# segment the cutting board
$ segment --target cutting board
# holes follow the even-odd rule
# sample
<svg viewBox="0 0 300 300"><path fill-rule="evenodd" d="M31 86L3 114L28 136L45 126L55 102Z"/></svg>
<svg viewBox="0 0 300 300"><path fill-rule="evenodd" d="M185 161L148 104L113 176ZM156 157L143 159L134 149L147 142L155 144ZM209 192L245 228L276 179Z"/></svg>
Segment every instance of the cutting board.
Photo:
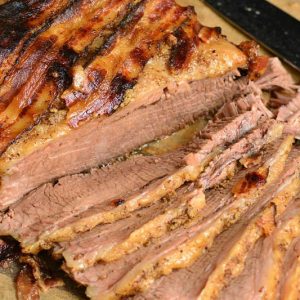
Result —
<svg viewBox="0 0 300 300"><path fill-rule="evenodd" d="M192 5L194 6L199 17L200 22L205 25L215 27L213 26L218 26L222 28L223 33L227 36L229 40L237 44L246 39L247 39L247 36L237 30L215 13L200 0L177 0L182 5ZM16 300L14 285L15 270L10 269L8 270L0 270L0 300ZM56 288L52 289L48 292L41 295L41 300L74 300L85 299L79 296L69 287L63 287L61 288ZM300 20L300 0L270 0L270 2L276 5L299 20ZM300 79L300 74L288 67L288 69L297 81ZM270 54L263 49L262 49L262 53ZM0 3L5 1L0 0Z"/></svg>

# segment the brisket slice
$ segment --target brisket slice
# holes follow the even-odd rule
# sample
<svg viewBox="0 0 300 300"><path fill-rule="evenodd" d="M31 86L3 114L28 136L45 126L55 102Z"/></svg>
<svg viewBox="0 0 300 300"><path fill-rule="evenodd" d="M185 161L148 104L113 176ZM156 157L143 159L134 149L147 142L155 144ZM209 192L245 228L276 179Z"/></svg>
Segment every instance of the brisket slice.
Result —
<svg viewBox="0 0 300 300"><path fill-rule="evenodd" d="M239 222L239 223L231 227L215 239L212 247L205 252L190 267L179 270L176 270L168 276L164 276L154 282L154 283L146 293L137 294L133 299L138 300L154 299L161 300L191 300L195 299L196 300L201 291L204 287L209 276L218 264L220 258L224 252L236 237L239 236L245 227L245 223ZM241 294L239 294L239 298L235 299L240 299ZM245 220L247 220L247 216L245 216ZM228 298L232 300L236 298Z"/></svg>
<svg viewBox="0 0 300 300"><path fill-rule="evenodd" d="M108 203L108 208L112 209L120 204L124 201L123 197L129 193L142 189L153 181L157 180L175 171L183 165L186 152L180 148L180 150L158 156L134 156L124 161L117 162L111 165L105 166L99 169L92 169L86 173L75 175L66 176L55 182L46 184L26 196L19 202L11 206L8 212L3 216L0 227L2 235L11 235L20 240L38 235L49 227L87 210L87 209L103 202Z"/></svg>
<svg viewBox="0 0 300 300"><path fill-rule="evenodd" d="M280 279L278 291L278 295L285 299L295 299L299 298L300 294L299 278L300 272L299 274L300 268L300 236L294 240L290 246L285 257L283 265L282 276Z"/></svg>
<svg viewBox="0 0 300 300"><path fill-rule="evenodd" d="M93 120L67 135L57 139L13 164L1 178L0 208L4 208L21 198L26 193L44 183L65 175L79 172L101 164L130 151L157 138L166 136L192 122L197 118L206 114L219 107L227 101L247 90L247 82L246 78L237 79L234 75L229 74L223 77L203 80L180 84L170 92L158 90L147 97L137 100L104 120L97 119Z"/></svg>
<svg viewBox="0 0 300 300"><path fill-rule="evenodd" d="M88 268L82 272L78 271L75 271L71 273L75 280L81 283L92 287L92 294L96 294L100 293L100 295L116 283L146 257L150 260L156 258L160 255L170 252L180 246L189 236L189 231L183 227L179 228L179 229L172 231L168 234L139 249L139 250L131 254L123 256L121 259L108 263L99 263L92 267ZM219 204L215 202L211 204L210 200L215 198L206 193L206 198L209 206L206 210L205 215L211 213L213 216L213 212ZM232 186L227 188L227 194L224 190L218 198L221 203L225 203L229 201L228 199ZM201 228L202 221L199 226L195 225L193 227L194 230Z"/></svg>
<svg viewBox="0 0 300 300"><path fill-rule="evenodd" d="M243 299L254 299L254 284L253 280L255 277L256 270L259 268L259 258L262 254L262 250L263 238L260 238L256 243L253 248L249 252L245 264L244 271L236 278L220 293L220 299L225 300L237 300L241 298L241 295L243 295Z"/></svg>
<svg viewBox="0 0 300 300"><path fill-rule="evenodd" d="M270 98L268 102L268 106L270 106L277 115L277 120L285 123L285 132L296 136L298 139L300 135L299 129L300 121L300 96L299 85L296 85L292 77L283 66L278 58L273 58L269 60L268 66L266 72L254 83L258 88L270 93Z"/></svg>
<svg viewBox="0 0 300 300"><path fill-rule="evenodd" d="M299 231L300 227L295 226L299 212L299 199L291 203L283 214L278 220L277 226L270 236L264 237L263 235L260 239L248 254L243 272L230 283L221 293L220 299L238 299L238 295L243 294L243 299L260 299L264 297L271 299L280 298L280 282L284 283L288 270L288 266L292 265L296 257L293 248L297 241L295 234L299 236ZM296 222L292 223L294 219Z"/></svg>
<svg viewBox="0 0 300 300"><path fill-rule="evenodd" d="M195 235L200 234L205 229L210 228L210 224L219 219L220 216L229 211L238 217L240 215L235 213L233 207L235 207L236 203L231 193L232 188L237 181L233 181L225 187L223 193L218 190L214 190L206 192L207 205L210 209L203 213L204 221L199 223L195 222L186 228L182 227L169 233L169 234L142 248L132 254L128 255L117 261L107 264L98 264L93 267L89 268L83 272L74 272L73 275L76 280L84 284L94 286L90 291L94 296L94 292L102 294L111 286L118 281L135 266L134 270L137 268L137 264L142 265L145 263L155 261L162 257L165 254L170 254L175 249L192 239ZM227 204L227 206L216 213L216 209L220 208L220 204ZM224 223L228 219L224 215ZM237 208L245 209L242 203L242 207ZM238 181L241 175L240 173L237 179ZM198 254L202 253L200 249ZM230 216L234 218L230 212Z"/></svg>
<svg viewBox="0 0 300 300"><path fill-rule="evenodd" d="M298 163L296 160L297 170L294 174L289 174L289 176L284 176L286 180L280 180L275 187L276 192L274 196L264 209L261 204L265 203L265 199L261 202L256 203L263 209L247 226L240 237L228 251L224 251L224 256L220 261L219 265L215 269L209 277L204 289L201 292L199 297L202 299L209 299L218 297L223 288L230 284L231 280L239 276L243 269L248 255L249 249L253 248L258 240L265 235L271 234L274 229L276 223L276 219L283 213L287 206L299 192L300 188L299 173L299 156L298 159ZM271 283L271 287L269 284L264 285L259 279L259 284L262 284L261 291L268 288L272 294L275 289L272 281L274 278L274 274L267 272L269 276L267 276L268 283ZM261 274L265 272L265 268L256 270ZM268 192L274 195L274 189ZM261 255L261 257L268 257L268 255ZM263 265L261 262L260 267Z"/></svg>
<svg viewBox="0 0 300 300"><path fill-rule="evenodd" d="M273 234L265 239L263 243L262 254L258 259L260 267L256 269L255 288L254 287L255 297L274 297L279 289L280 280L284 275L284 261L295 242L300 236L300 202L297 201L291 205L283 216L277 220L277 227Z"/></svg>
<svg viewBox="0 0 300 300"><path fill-rule="evenodd" d="M228 177L227 171L231 169L230 166L234 167L239 160L250 156L259 153L263 146L272 142L281 136L282 130L282 126L273 120L267 120L259 124L257 128L246 134L238 141L230 146L219 155L212 160L209 165L200 177L199 182L203 188L207 189L211 188L215 186L224 179Z"/></svg>
<svg viewBox="0 0 300 300"><path fill-rule="evenodd" d="M225 272L225 280L230 279L235 269L243 260L242 251L246 251L248 258L247 258L245 271L236 279L232 280L232 284L222 292L220 298L215 294L213 298L224 299L240 299L241 295L247 299L255 299L250 295L253 295L253 279L248 280L255 272L255 266L259 268L261 264L253 260L261 256L262 242L262 238L255 243L255 247L251 249L251 238L255 242L259 236L255 236L255 231L248 225L252 218L258 214L264 206L274 200L274 196L281 192L284 188L289 189L288 183L291 177L290 170L295 162L292 155L287 164L284 179L279 179L268 188L263 195L257 202L259 208L255 207L249 210L237 224L233 226L216 238L211 249L209 249L193 264L185 269L175 271L169 275L157 280L147 292L138 295L133 299L199 299L198 297L207 283L208 279L216 268L219 267L221 271ZM241 245L234 250L241 256L234 258L234 263L226 265L226 257L232 248L238 241ZM215 287L211 286L213 294L219 289L222 282L220 276L220 282ZM205 299L212 299L206 295L200 295ZM284 202L289 202L293 199L291 197ZM259 227L257 227L257 233L261 234ZM249 228L247 235L245 235L247 227ZM233 268L227 271L228 266ZM280 207L280 201L276 204ZM253 238L249 235L254 233ZM253 225L257 224L255 219ZM240 239L244 235L244 240ZM271 211L273 207L271 204ZM270 208L267 207L266 211Z"/></svg>
<svg viewBox="0 0 300 300"><path fill-rule="evenodd" d="M128 163L124 162L119 164L126 167L119 174L120 178L111 175L111 185L108 190L104 188L110 181L103 185L95 184L92 189L88 174L84 176L77 176L76 187L83 191L89 191L86 195L73 193L74 185L72 176L65 177L54 186L50 184L44 186L31 193L18 203L12 207L4 217L0 227L3 232L11 234L21 241L22 245L30 251L37 251L36 247L44 247L52 241L68 240L79 232L91 229L97 225L103 223L111 222L129 215L129 213L143 206L147 206L174 191L184 183L184 178L188 178L185 173L192 169L189 165L186 170L177 165L177 170L168 173L156 173L161 171L160 162L175 155L171 153L165 155L147 170L148 166L140 165L140 170L136 168L137 176L145 176L144 172L149 174L148 181L143 183L139 188L146 188L136 193L131 186L127 186L120 194L116 194L114 185L129 181L127 174L133 170L125 170ZM235 118L210 124L203 133L206 138L197 138L184 150L185 154L190 147L197 150L202 149L200 155L204 161L216 147L231 143L256 126L262 119L262 114L256 110L251 110ZM113 207L112 202L116 197L125 200L120 206ZM26 226L21 226L24 216L28 211L32 211L32 217L25 220ZM105 197L99 199L99 194L107 193ZM159 190L158 196L150 196L154 193L157 194L156 190ZM143 205L142 201L143 197L148 199ZM179 174L179 178L175 179L173 174ZM261 129L261 134L265 135L265 129ZM156 178L151 176L155 174L160 174ZM155 161L155 157L147 159ZM230 135L223 134L232 131ZM277 128L276 124L270 128ZM111 174L115 172L112 167ZM114 168L119 168L117 163ZM275 136L281 133L275 132ZM97 171L94 176L97 178ZM243 151L248 151L246 147ZM45 210L45 206L50 208ZM14 218L18 219L17 223ZM280 125L278 131L280 132Z"/></svg>
<svg viewBox="0 0 300 300"><path fill-rule="evenodd" d="M291 97L290 96L290 100L287 105L283 106L280 107L278 112L277 119L277 120L285 122L285 132L295 135L297 139L300 139L300 92L299 90L296 94Z"/></svg>
<svg viewBox="0 0 300 300"><path fill-rule="evenodd" d="M252 107L255 106L260 110L267 116L271 118L273 115L271 111L266 107L262 100L262 93L261 89L257 86L257 84L251 81L250 83L249 81L249 88L251 88L252 92L250 93L245 97L237 97L228 102L225 103L215 115L215 118L224 118L228 116L232 116L237 115L244 111L248 110Z"/></svg>
<svg viewBox="0 0 300 300"><path fill-rule="evenodd" d="M277 57L274 57L269 59L267 68L263 75L255 82L258 87L263 90L268 91L283 89L284 90L292 91L296 86L290 73L285 69L280 61Z"/></svg>
<svg viewBox="0 0 300 300"><path fill-rule="evenodd" d="M155 217L152 212L152 207L137 211L127 219L109 225L99 226L86 233L79 235L74 241L61 245L67 250L63 253L67 261L67 267L73 268L75 266L80 269L80 264L87 265L101 259L101 252L104 258L103 248L109 249L109 243L113 247L115 243L113 236L113 231L117 228L122 228L124 223L130 224L135 219L134 215L142 215L144 211L153 218ZM259 128L254 130L247 135L231 147L230 147L222 154L214 159L204 173L200 175L199 182L201 187L210 188L218 184L228 177L226 170L232 172L230 166L233 162L235 165L241 157L256 153L266 144L272 141L272 128L274 125L272 121L264 124ZM104 236L99 235L103 229L105 232L107 229L111 231L111 241L105 241L105 248L101 240L105 240ZM128 240L128 235L132 233L134 229L130 228L131 232L130 230L123 234L117 233L119 239ZM149 234L147 241L151 239L151 233L153 237L158 237L158 232L146 232L144 228L141 234L145 235ZM169 222L175 222L178 216L171 219L169 217L175 213L171 206L167 212L169 218ZM181 221L184 222L183 218L190 218L189 211L180 214ZM182 193L186 188L177 189L177 197L184 197ZM140 228L144 222L151 220L144 217L142 223L139 221L135 229ZM208 212L211 208L207 202L208 208L204 207L201 213ZM209 185L207 183L207 176L213 178ZM165 217L160 221L162 228ZM271 134L267 135L267 128L269 128ZM162 206L161 214L165 210ZM274 140L278 137L275 135ZM137 236L137 232L133 234ZM71 263L68 265L69 260ZM129 225L126 229L129 229ZM222 205L221 201L219 204Z"/></svg>
<svg viewBox="0 0 300 300"><path fill-rule="evenodd" d="M300 92L298 93L296 93L295 97L291 99L289 99L290 101L285 106L281 106L278 112L277 119L278 121L287 122L291 121L298 112L299 112L300 108Z"/></svg>
<svg viewBox="0 0 300 300"><path fill-rule="evenodd" d="M189 221L193 216L189 210L193 206L188 204L193 196L199 194L197 190L191 185L180 189L175 196L168 199L163 199L149 207L133 212L129 218L123 219L113 223L98 226L91 230L81 234L73 240L69 242L60 243L61 250L66 261L66 267L75 270L85 269L100 260L105 261L116 260L112 257L120 257L127 253L133 252L149 242L154 238L157 238L162 235ZM200 210L206 202L198 203Z"/></svg>

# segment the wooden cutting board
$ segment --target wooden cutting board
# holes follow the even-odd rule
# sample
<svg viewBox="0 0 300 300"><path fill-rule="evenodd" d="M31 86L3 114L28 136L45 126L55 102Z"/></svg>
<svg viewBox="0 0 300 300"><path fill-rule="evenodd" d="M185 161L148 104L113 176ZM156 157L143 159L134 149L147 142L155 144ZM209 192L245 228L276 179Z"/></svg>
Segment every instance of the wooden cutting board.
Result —
<svg viewBox="0 0 300 300"><path fill-rule="evenodd" d="M177 0L182 5L192 5L194 6L199 17L200 22L205 25L215 27L213 26L218 26L222 28L223 32L228 38L231 41L237 44L246 39L247 39L247 36L237 30L216 14L200 0ZM0 300L16 300L14 284L14 277L16 272L11 270L0 270ZM61 288L56 288L52 289L48 292L41 295L41 300L74 300L85 299L79 296L68 287L63 287ZM270 0L269 2L273 3L299 20L300 20L300 0ZM296 80L300 80L300 74L287 67ZM267 53L263 48L261 52ZM5 1L0 0L0 3Z"/></svg>

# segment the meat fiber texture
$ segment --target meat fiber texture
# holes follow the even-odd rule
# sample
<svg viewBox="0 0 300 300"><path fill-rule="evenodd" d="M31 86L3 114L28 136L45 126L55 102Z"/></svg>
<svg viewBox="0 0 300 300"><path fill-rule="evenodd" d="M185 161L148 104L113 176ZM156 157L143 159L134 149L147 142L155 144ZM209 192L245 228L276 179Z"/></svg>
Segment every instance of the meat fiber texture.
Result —
<svg viewBox="0 0 300 300"><path fill-rule="evenodd" d="M4 41L0 48L0 68L1 72L0 85L0 122L1 126L0 153L0 170L1 176L0 209L4 209L38 186L70 174L75 174L106 163L115 158L127 154L146 143L166 136L192 123L198 118L215 110L240 92L246 79L237 80L239 68L247 69L248 57L241 49L227 41L218 29L206 27L200 24L192 7L181 7L172 0L138 1L53 1L45 3L41 1L21 3L17 1L8 2L0 6L1 25L1 36ZM18 15L20 23L15 24L14 15Z"/></svg>
<svg viewBox="0 0 300 300"><path fill-rule="evenodd" d="M76 280L84 284L94 286L93 278L98 276L98 268L105 272L100 263L82 272L76 272L79 267L96 263L102 256L109 260L120 253L119 247L125 247L121 260L108 264L106 268L116 270L107 278L108 283L102 282L103 289L111 281L125 274L123 258L127 261L128 267L137 263L146 254L152 251L142 247L141 241L148 236L149 247L156 253L160 252L160 240L167 251L173 250L168 247L174 244L174 239L180 242L186 236L183 224L187 224L191 234L205 225L195 223L192 227L194 220L201 219L201 210L204 203L197 203L202 199L201 186L205 189L211 188L228 177L233 171L232 164L236 164L238 160L258 152L281 135L282 127L273 120L267 120L267 116L254 105L251 109L228 118L209 123L206 129L188 146L157 157L133 157L99 170L94 170L89 174L77 176L69 176L53 185L45 186L45 190L39 188L11 207L3 217L1 224L1 233L13 235L22 242L25 251L36 251L41 248L55 247L56 256L63 255L67 262L66 268ZM185 164L190 161L191 154L198 160L205 157L216 151L216 155L199 179L200 189L198 193L193 185L177 184L176 174L178 170L188 178L196 163L193 159L190 166ZM214 214L222 203L228 204L234 200L228 192L232 187L231 182L223 198L218 196L219 201L215 201L215 195L205 195L214 202L203 211L202 219ZM160 193L157 199L154 192L160 190L160 185L164 182L168 182L168 189L171 194L179 187L175 198L169 196L162 202L164 195ZM67 186L72 190L73 182L86 196L83 186L91 196L89 201L82 201L82 197L76 193L65 193ZM135 199L143 199L147 194L149 200L145 205L141 202L135 207ZM76 232L81 235L69 245L68 241L73 238ZM276 151L281 141L265 153ZM207 184L207 178L214 178L214 183ZM83 256L75 249L82 249L87 256ZM71 237L68 232L73 225L74 230ZM227 149L220 153L216 149L226 147ZM23 219L24 213L33 217ZM45 211L45 203L52 206ZM111 238L105 240L104 232ZM107 255L117 245L116 251ZM81 258L82 262L78 263L76 257ZM59 201L65 197L64 205ZM101 242L103 237L108 245ZM195 182L196 178L186 180ZM107 222L114 224L100 225ZM100 181L106 185L99 186ZM93 269L97 274L93 277ZM244 172L237 176L241 178ZM126 215L126 209L131 213ZM95 261L95 254L99 255ZM263 161L269 157L267 154ZM87 233L88 228L93 229ZM126 174L131 174L129 179ZM163 223L166 227L163 231ZM74 255L74 263L71 262ZM135 251L131 250L134 245ZM107 178L104 182L102 178Z"/></svg>
<svg viewBox="0 0 300 300"><path fill-rule="evenodd" d="M232 74L222 78L205 80L179 85L171 94L161 91L146 98L142 101L136 102L115 113L104 121L95 120L63 137L59 138L27 156L14 164L7 174L1 177L1 204L3 208L17 200L25 194L43 183L60 177L64 175L77 173L108 162L112 159L129 152L159 137L165 136L192 123L198 118L207 114L220 106L225 102L238 95L248 87L245 79L234 81Z"/></svg>
<svg viewBox="0 0 300 300"><path fill-rule="evenodd" d="M289 203L299 194L299 149L292 150L299 111L297 88L277 58L270 59L261 77L254 82L245 73L251 73L261 60L245 51L245 45L238 48L227 41L217 29L205 27L198 23L192 8L182 8L172 1L156 0L152 1L136 1L134 5L128 5L127 1L78 2L66 1L50 1L48 5L37 3L35 16L26 5L16 6L14 0L0 7L0 15L5 17L3 35L8 36L12 9L21 14L24 31L8 39L9 51L0 51L0 68L6 76L0 79L0 118L2 135L0 165L1 178L0 199L0 234L13 237L20 242L23 253L36 254L42 250L51 250L53 257L63 259L63 269L77 282L87 287L87 295L94 299L117 299L131 296L140 299L205 299L234 297L242 282L249 282L261 271L260 265L266 266L266 274L255 283L255 294L266 288L266 295L287 293L295 284L299 268L297 247L299 233L296 225L290 237L281 233L299 220L288 213L295 207ZM197 132L188 144L166 153L147 156L140 154L143 144L168 136L203 117L210 119L204 130ZM292 267L290 273L278 281L270 264L256 254L269 251L269 245L281 239L289 243L287 250L280 253L282 260ZM269 254L278 270L287 269L273 254ZM133 45L127 39L132 29L137 34ZM112 58L121 53L118 66L111 64ZM112 7L105 16L102 5ZM152 18L159 18L154 27L148 20ZM19 55L20 69L13 66ZM262 97L265 92L269 93L270 101ZM70 31L65 32L66 24L72 24ZM24 95L28 95L29 102L24 101ZM100 40L95 37L96 33L102 36ZM220 252L225 247L227 255Z"/></svg>

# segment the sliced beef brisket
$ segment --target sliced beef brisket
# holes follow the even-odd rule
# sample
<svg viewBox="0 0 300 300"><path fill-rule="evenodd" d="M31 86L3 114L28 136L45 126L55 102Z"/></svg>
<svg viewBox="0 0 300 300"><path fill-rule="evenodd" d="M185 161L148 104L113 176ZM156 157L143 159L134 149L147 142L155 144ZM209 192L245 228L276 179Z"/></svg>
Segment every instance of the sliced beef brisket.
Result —
<svg viewBox="0 0 300 300"><path fill-rule="evenodd" d="M66 261L66 266L68 269L75 270L85 269L89 266L93 265L98 261L108 262L116 260L127 254L134 252L148 243L153 239L162 236L195 218L205 205L205 198L201 189L196 189L191 185L179 190L176 195L170 199L164 199L154 204L148 208L141 209L135 212L128 218L113 223L108 225L98 226L92 230L82 234L72 241L59 244L63 251L63 255Z"/></svg>
<svg viewBox="0 0 300 300"><path fill-rule="evenodd" d="M0 240L1 258L7 258L13 248L28 254L19 260L31 267L21 270L17 279L18 296L38 297L38 286L45 288L35 254L43 250L51 250L54 258L61 258L63 270L78 283L87 287L87 295L93 299L173 299L184 300L239 299L242 292L245 299L299 298L300 254L300 152L293 140L300 136L300 93L292 78L276 58L259 57L255 42L244 42L237 46L227 41L218 28L209 28L200 24L192 7L178 5L175 0L99 1L80 0L18 1L0 1L0 35L4 38L0 43L0 236L11 236L17 240L12 244ZM207 125L183 146L152 155L142 155L141 146L168 136L202 118L209 120ZM15 14L20 23L15 25Z"/></svg>
<svg viewBox="0 0 300 300"><path fill-rule="evenodd" d="M278 291L277 295L279 295L285 299L296 299L300 297L300 287L299 283L300 273L300 236L294 240L290 246L285 257L283 266L282 275L280 279Z"/></svg>
<svg viewBox="0 0 300 300"><path fill-rule="evenodd" d="M77 173L102 164L127 153L148 142L172 133L190 123L200 116L218 108L227 100L240 93L242 85L234 81L240 68L248 68L248 57L242 50L226 40L219 30L200 25L193 7L179 6L174 0L100 1L82 1L53 0L36 5L32 1L16 10L20 19L24 15L25 36L31 24L36 34L31 43L18 52L18 63L11 68L0 87L0 174L1 178L0 211L33 189L56 178ZM6 36L11 26L11 10L8 20L0 20L4 28L4 50L9 52L10 40L15 40L17 50L23 47L22 37ZM15 9L12 3L0 7L0 14L6 11ZM0 69L6 73L6 69L1 63L2 56L0 52ZM45 23L43 30L37 30Z"/></svg>
<svg viewBox="0 0 300 300"><path fill-rule="evenodd" d="M261 264L252 260L261 257L262 241L265 232L262 228L270 229L269 224L274 224L275 220L273 205L278 205L279 210L276 213L276 218L280 216L288 204L299 191L300 186L299 173L299 161L297 175L290 172L290 169L294 167L296 153L293 153L287 164L284 179L279 178L265 192L257 202L260 208L254 207L247 212L236 225L232 225L230 228L215 239L212 247L208 249L190 266L184 269L175 271L169 275L155 281L149 290L134 297L134 299L236 299L240 299L242 291L244 299L255 299L248 295L253 295L253 279L248 280L255 272L255 266L260 270ZM246 264L247 271L243 272L239 277L230 281L230 278L236 276L243 268L243 263L246 254L248 258ZM290 195L291 190L290 186L291 178L295 178L298 182L297 186ZM229 285L218 298L218 291L230 283ZM264 213L260 214L261 208L267 205ZM282 198L284 190L289 196ZM269 211L271 211L271 219L265 218L270 215ZM284 209L282 209L282 200L284 200ZM299 150L297 154L299 159ZM232 284L227 281L228 279Z"/></svg>
<svg viewBox="0 0 300 300"><path fill-rule="evenodd" d="M261 128L256 129L247 136L236 143L233 147L228 149L224 152L226 156L221 155L213 160L210 167L208 167L204 173L200 175L199 183L205 188L211 188L226 179L229 176L218 176L207 186L207 176L214 177L217 167L221 168L221 170L229 170L233 175L232 169L227 167L232 163L236 163L241 157L261 151L266 144L270 143L278 138L278 134L273 131L277 126L266 124L262 124ZM123 227L119 224L129 224L135 215L143 215L143 210L154 218L150 209L145 209L139 210L128 218L110 225L98 226L93 230L81 235L68 245L68 243L61 245L68 248L64 253L69 268L79 268L92 262L94 263L98 260L104 260L112 255L108 246L104 246L102 242L96 240L104 238L99 233L109 227L111 232L113 228ZM190 210L185 212L187 220L184 219L184 215L180 214L180 219L176 221L178 214L182 209L168 209L166 213L159 217L157 221L161 221L160 230L162 230L164 222L167 216L172 228L168 231L174 230L182 221L182 225L191 219ZM218 190L218 196L209 196L206 202L207 206L202 209L200 213L202 217L205 215L211 214L224 204L229 202L225 198L221 202L221 195ZM159 236L159 230L151 233L146 230L146 225L144 228L138 223L139 230L130 234L137 240L144 241L144 235L148 236L146 240ZM268 147L267 154L273 153L281 142L277 142L273 145ZM115 252L121 253L124 244L129 243L129 239L117 248ZM177 197L184 197L182 193L186 188L177 189ZM115 240L113 237L111 241L105 243L114 247ZM266 134L266 127L269 127L269 134ZM257 132L264 133L260 137ZM239 149L237 153L234 148ZM138 233L142 235L139 238ZM94 246L90 247L91 243ZM223 172L218 170L219 173ZM214 198L218 199L217 202ZM171 203L173 202L171 197ZM175 214L175 217L171 217Z"/></svg>
<svg viewBox="0 0 300 300"><path fill-rule="evenodd" d="M269 60L268 66L266 72L254 83L258 88L269 93L271 98L268 101L268 105L277 116L277 120L285 123L285 132L295 135L297 139L300 137L300 133L298 129L300 122L300 98L299 85L296 85L291 75L285 69L281 63L278 58L273 58Z"/></svg>
<svg viewBox="0 0 300 300"><path fill-rule="evenodd" d="M284 122L285 122L285 132L292 134L298 139L300 139L300 92L299 90L296 92L289 96L289 100L288 104L280 107L278 112L277 119L278 120Z"/></svg>
<svg viewBox="0 0 300 300"><path fill-rule="evenodd" d="M171 299L178 300L190 300L197 299L200 292L204 287L209 276L217 265L225 249L236 240L236 236L240 234L245 226L241 221L239 223L231 227L216 238L211 248L204 252L190 267L175 271L167 276L164 276L154 282L154 283L146 292L138 294L132 298L136 300L153 300L155 299L160 300L167 300ZM240 299L240 292L237 298L228 298L231 299ZM246 285L243 289L247 289Z"/></svg>
<svg viewBox="0 0 300 300"><path fill-rule="evenodd" d="M207 163L213 158L212 154L217 155L216 148L235 141L255 127L264 118L261 112L255 109L244 113L234 118L216 122L208 125L206 130L186 148L177 150L173 153L165 154L161 157L135 158L115 165L108 169L111 175L107 176L105 171L96 171L82 176L66 177L60 180L56 185L48 184L31 193L11 208L3 218L1 227L2 232L6 234L10 233L22 242L23 246L28 247L28 251L33 251L34 247L41 247L40 243L45 246L52 241L68 240L77 233L94 227L99 224L113 221L129 215L129 213L142 207L150 205L173 192L187 181L195 180ZM281 134L281 125L273 124L270 128L272 133L269 137L263 126L254 137L264 142L256 144L257 150L265 143ZM182 157L182 153L186 153L192 149L196 149L197 157L203 157L195 166L186 166L183 160L176 161L176 157ZM19 227L23 224L22 217L29 211L33 211L33 217L25 221L25 226ZM120 206L112 207L112 200L120 198L124 200ZM137 176L132 182L133 186L126 183L131 180L127 175L130 171ZM99 186L99 174L110 179ZM250 147L242 149L240 155L254 151L249 144ZM85 194L78 194L74 188L74 181L78 189L88 192ZM120 185L119 189L123 188L122 193L117 194L116 184ZM134 163L137 158L143 163L139 165ZM139 189L146 188L139 192L134 192L134 188ZM144 165L148 161L157 163ZM49 206L49 210L45 211L44 206ZM230 135L223 134L232 131ZM136 168L132 170L131 163ZM240 159L239 155L234 159ZM140 177L145 178L144 182ZM60 210L63 205L64 209ZM124 184L120 184L123 180Z"/></svg>
<svg viewBox="0 0 300 300"><path fill-rule="evenodd" d="M133 263L135 264L136 259L140 259L147 253L153 253L152 250L155 251L155 245L160 246L158 241L154 246L150 246L143 249L143 248L134 253L130 255L126 256L119 261L114 262L110 264L104 270L104 265L102 264L86 270L84 273L78 272L74 272L75 279L83 283L87 284L91 280L95 280L92 278L98 278L98 276L105 278L107 275L100 275L107 269L111 275L107 280L106 279L99 282L95 285L100 285L104 287L106 285L105 281L109 280L109 281L114 280L115 276L119 276L125 272L128 265L128 269L129 271ZM231 194L232 184L228 188L228 192L223 194L216 191L212 191L212 196L206 195L208 208L203 210L203 216L206 216L208 220L211 220L209 211L210 209L211 215L221 205L227 203L227 204L231 201L226 198ZM163 241L166 240L165 246L168 247L172 246L173 248L174 241L179 241L187 235L180 231L182 230L172 232L164 238L161 238L160 241L164 243ZM158 249L162 250L162 248L156 248ZM101 269L101 273L97 273L100 271ZM183 234L181 236L180 232ZM278 148L278 145L275 147Z"/></svg>
<svg viewBox="0 0 300 300"><path fill-rule="evenodd" d="M266 91L275 90L281 89L290 91L294 89L296 86L292 77L283 66L279 59L277 57L273 57L268 60L268 64L266 70L260 78L255 82L257 86L261 89Z"/></svg>
<svg viewBox="0 0 300 300"><path fill-rule="evenodd" d="M90 208L103 202L108 203L108 208L113 208L122 204L124 195L142 189L150 183L163 177L175 171L183 165L186 152L181 149L177 151L159 156L134 156L124 161L105 166L99 169L92 169L89 173L68 176L62 178L56 182L47 184L32 192L17 203L11 206L8 213L4 215L1 224L1 231L2 235L11 234L17 239L28 236L35 236L48 228L50 224L53 225L57 222L61 222ZM30 215L30 218L26 218L25 215Z"/></svg>
<svg viewBox="0 0 300 300"><path fill-rule="evenodd" d="M120 260L109 264L99 264L81 273L76 273L76 280L91 284L94 287L88 289L88 294L96 299L99 297L119 297L135 293L148 287L156 279L163 275L167 275L175 269L179 269L187 267L193 263L203 252L206 248L211 246L215 238L227 228L241 219L245 212L262 196L263 192L271 182L279 177L281 172L277 164L280 160L278 156L271 167L268 161L264 166L269 166L270 174L274 173L276 167L277 177L270 180L272 175L268 175L267 184L259 186L255 189L251 189L237 198L233 202L202 222L193 222L185 228L180 228L173 231L163 238L160 238L151 245L144 247L130 255L126 256ZM286 158L289 151L284 144L287 152L285 155ZM284 166L284 161L281 165L281 171ZM99 280L96 278L103 278Z"/></svg>
<svg viewBox="0 0 300 300"><path fill-rule="evenodd" d="M224 77L191 82L187 84L181 84L171 92L160 90L118 111L105 120L94 120L67 135L57 139L38 150L25 157L15 164L7 169L1 179L1 197L0 206L4 208L19 199L26 193L41 184L61 176L82 171L106 162L114 158L129 152L142 145L155 139L169 134L192 122L197 118L206 114L219 107L225 102L242 93L247 91L247 81L244 77L237 81L230 73ZM2 162L2 166L6 164Z"/></svg>
<svg viewBox="0 0 300 300"><path fill-rule="evenodd" d="M259 223L260 226L267 226L269 222L273 222L273 229L262 235L255 245L248 250L249 252L245 258L245 265L240 273L236 278L229 282L227 287L221 292L220 299L239 299L237 295L243 294L245 299L261 299L265 297L268 299L284 299L282 293L282 285L285 281L287 270L295 261L295 254L293 249L296 245L297 239L300 235L299 210L299 200L293 201L285 201L285 208L280 213L274 212L276 219L266 219L263 223ZM291 288L290 292L297 290L297 285ZM293 257L288 257L290 255Z"/></svg>

